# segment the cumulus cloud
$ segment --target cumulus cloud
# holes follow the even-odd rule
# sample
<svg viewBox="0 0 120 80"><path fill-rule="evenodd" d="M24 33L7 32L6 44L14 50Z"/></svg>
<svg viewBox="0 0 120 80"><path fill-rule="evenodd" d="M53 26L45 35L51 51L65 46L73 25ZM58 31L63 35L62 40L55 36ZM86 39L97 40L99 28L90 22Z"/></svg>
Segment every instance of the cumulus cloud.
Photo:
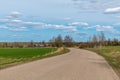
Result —
<svg viewBox="0 0 120 80"><path fill-rule="evenodd" d="M13 12L10 14L9 18L7 17L4 19L0 19L0 23L1 21L5 26L9 27L7 28L3 26L0 28L5 28L11 31L27 31L28 28L31 27L34 29L37 29L35 28L40 29L52 29L63 30L67 31L74 32L74 33L78 31L77 30L76 26L69 25L69 26L62 25L50 24L39 22L33 22L29 21L29 22L18 19L18 17L22 14L18 12ZM12 17L11 19L10 16Z"/></svg>
<svg viewBox="0 0 120 80"><path fill-rule="evenodd" d="M23 21L21 20L13 19L15 20L11 20L11 22L16 23L21 23Z"/></svg>
<svg viewBox="0 0 120 80"><path fill-rule="evenodd" d="M20 20L9 20L11 21L6 21L7 24L8 22L7 26L11 26L22 27L20 26L24 27L22 26L29 27L31 26L32 28L43 29L48 29L48 28L52 29L65 30L74 32L77 31L76 27L74 26L70 26L60 25L50 24L38 22L27 22ZM23 29L19 28L15 29L17 28L13 29L9 29L9 30L14 31L25 31ZM19 29L21 30L18 30Z"/></svg>
<svg viewBox="0 0 120 80"><path fill-rule="evenodd" d="M105 13L111 14L112 13L120 13L120 7L117 7L113 8L109 8L105 10Z"/></svg>
<svg viewBox="0 0 120 80"><path fill-rule="evenodd" d="M43 27L43 25L46 25L44 23L38 22L27 22L23 21L22 25L25 26L36 26L34 27L39 26Z"/></svg>
<svg viewBox="0 0 120 80"><path fill-rule="evenodd" d="M21 13L17 11L13 11L15 12L11 12L9 16L6 17L10 18L17 18L21 16Z"/></svg>
<svg viewBox="0 0 120 80"><path fill-rule="evenodd" d="M69 25L78 26L89 26L89 24L85 22L72 22L74 23L70 23Z"/></svg>
<svg viewBox="0 0 120 80"><path fill-rule="evenodd" d="M49 29L48 28L52 29L63 30L74 32L77 32L77 28L74 26L69 26L61 25L49 24L42 23L36 27L38 28L42 29L40 28L47 29L45 28Z"/></svg>
<svg viewBox="0 0 120 80"><path fill-rule="evenodd" d="M96 30L96 31L101 32L108 32L113 33L118 32L112 27L114 26L105 26L97 25L95 26Z"/></svg>
<svg viewBox="0 0 120 80"><path fill-rule="evenodd" d="M64 30L74 32L78 31L77 30L76 26L70 26L60 25L54 24L50 24L39 22L25 22L23 21L22 25L25 26L29 26L30 28L30 26L34 28L41 29L51 29Z"/></svg>
<svg viewBox="0 0 120 80"><path fill-rule="evenodd" d="M77 8L81 11L83 11L92 12L97 10L102 9L105 4L104 4L103 0L72 0Z"/></svg>
<svg viewBox="0 0 120 80"><path fill-rule="evenodd" d="M95 11L100 12L102 12L104 10L106 11L104 12L109 13L113 13L114 11L111 12L111 8L112 8L119 6L120 6L120 0L108 0L110 1L106 0L72 0L74 5L75 5L78 10L84 12L97 12ZM108 8L110 8L110 12L109 9L107 10L105 10L106 9ZM118 7L118 8L119 8L120 7ZM115 12L116 14L116 11ZM117 10L117 12L118 12L118 11Z"/></svg>

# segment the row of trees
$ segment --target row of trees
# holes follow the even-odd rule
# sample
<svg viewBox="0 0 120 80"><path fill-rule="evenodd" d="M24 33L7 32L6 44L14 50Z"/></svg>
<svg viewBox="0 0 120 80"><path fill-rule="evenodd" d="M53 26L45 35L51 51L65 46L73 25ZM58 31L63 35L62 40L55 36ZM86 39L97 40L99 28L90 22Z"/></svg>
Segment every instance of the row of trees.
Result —
<svg viewBox="0 0 120 80"><path fill-rule="evenodd" d="M56 36L58 37L53 37L52 40L51 38L49 42L41 41L43 42L35 42L31 40L30 42L0 42L0 47L3 48L9 48L7 47L11 48L18 47L18 48L31 47L63 47L61 46L69 47L73 47L74 43L73 45L73 38L72 37L68 35L63 38L62 37L61 35Z"/></svg>
<svg viewBox="0 0 120 80"><path fill-rule="evenodd" d="M61 35L56 36L58 37L53 37L52 40L51 38L49 42L52 47L60 47L64 46L69 47L73 47L73 38L72 37L68 35L64 37L64 40L61 36Z"/></svg>
<svg viewBox="0 0 120 80"><path fill-rule="evenodd" d="M68 35L63 38L61 35L56 36L58 37L53 37L53 38L48 41L50 42L41 41L43 42L32 42L34 41L28 42L10 42L12 43L6 42L0 42L0 47L5 47L3 48L8 47L12 47L10 48L15 47L21 47L19 48L26 47L61 47L63 46L68 47L72 47L87 48L85 47L90 48L96 47L111 46L120 46L120 42L117 38L111 39L106 39L106 38L103 32L102 32L98 35L94 35L91 37L89 37L87 42L74 42L73 38L72 37Z"/></svg>
<svg viewBox="0 0 120 80"><path fill-rule="evenodd" d="M120 42L117 38L111 39L106 39L106 38L103 32L102 32L98 35L93 35L91 38L90 36L87 42L81 42L79 47L82 48L88 47L91 48L96 47L100 47L100 48L104 46L120 46Z"/></svg>
<svg viewBox="0 0 120 80"><path fill-rule="evenodd" d="M19 48L32 47L48 47L49 45L47 43L43 41L44 42L36 42L30 41L32 42L0 42L0 48Z"/></svg>

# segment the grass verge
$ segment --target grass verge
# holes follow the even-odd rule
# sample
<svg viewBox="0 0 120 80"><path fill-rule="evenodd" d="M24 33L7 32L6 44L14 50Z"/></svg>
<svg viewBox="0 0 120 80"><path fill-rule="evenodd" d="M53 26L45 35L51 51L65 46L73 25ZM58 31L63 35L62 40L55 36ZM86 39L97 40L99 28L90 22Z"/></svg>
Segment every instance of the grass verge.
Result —
<svg viewBox="0 0 120 80"><path fill-rule="evenodd" d="M11 49L5 48L7 49L0 49L0 69L2 69L12 66L21 64L32 61L45 58L54 56L63 54L69 52L69 50L65 48L57 48L59 49L55 48L15 48Z"/></svg>
<svg viewBox="0 0 120 80"><path fill-rule="evenodd" d="M98 48L88 48L86 49L94 52L95 52L104 57L113 68L120 78L120 46L106 46L108 47Z"/></svg>

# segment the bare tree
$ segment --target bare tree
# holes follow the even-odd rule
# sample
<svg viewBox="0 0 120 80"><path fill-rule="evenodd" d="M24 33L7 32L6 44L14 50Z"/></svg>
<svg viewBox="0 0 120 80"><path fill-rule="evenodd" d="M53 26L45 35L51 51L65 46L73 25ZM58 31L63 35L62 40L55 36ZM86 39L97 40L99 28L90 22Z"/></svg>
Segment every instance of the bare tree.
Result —
<svg viewBox="0 0 120 80"><path fill-rule="evenodd" d="M51 47L55 47L55 37L53 37L53 38L49 40L49 44Z"/></svg>
<svg viewBox="0 0 120 80"><path fill-rule="evenodd" d="M33 40L31 40L30 45L30 47L34 47L34 43Z"/></svg>
<svg viewBox="0 0 120 80"><path fill-rule="evenodd" d="M105 39L106 41L104 33L102 31L99 36L99 40L100 46L101 47L105 45Z"/></svg>
<svg viewBox="0 0 120 80"><path fill-rule="evenodd" d="M118 46L119 44L119 40L116 38L114 38L113 43L114 46Z"/></svg>
<svg viewBox="0 0 120 80"><path fill-rule="evenodd" d="M63 45L63 41L61 35L58 35L55 39L55 43L56 47L62 47Z"/></svg>
<svg viewBox="0 0 120 80"><path fill-rule="evenodd" d="M93 35L92 41L95 47L96 47L98 43L98 39L96 35Z"/></svg>
<svg viewBox="0 0 120 80"><path fill-rule="evenodd" d="M65 46L70 47L74 46L73 45L73 40L71 36L67 35L66 37L65 35L64 42Z"/></svg>

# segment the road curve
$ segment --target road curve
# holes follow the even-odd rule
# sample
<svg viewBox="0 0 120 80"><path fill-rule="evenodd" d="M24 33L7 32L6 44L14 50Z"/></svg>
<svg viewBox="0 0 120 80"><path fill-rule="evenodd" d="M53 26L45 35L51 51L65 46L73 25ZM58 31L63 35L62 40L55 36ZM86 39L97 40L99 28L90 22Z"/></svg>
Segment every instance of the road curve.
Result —
<svg viewBox="0 0 120 80"><path fill-rule="evenodd" d="M78 49L71 48L70 50L72 50L67 54L66 54L54 57L44 59L35 61L33 62L28 63L16 66L1 70L0 73L0 80L120 80L116 74L106 61L100 56L95 53L91 52L86 50Z"/></svg>

